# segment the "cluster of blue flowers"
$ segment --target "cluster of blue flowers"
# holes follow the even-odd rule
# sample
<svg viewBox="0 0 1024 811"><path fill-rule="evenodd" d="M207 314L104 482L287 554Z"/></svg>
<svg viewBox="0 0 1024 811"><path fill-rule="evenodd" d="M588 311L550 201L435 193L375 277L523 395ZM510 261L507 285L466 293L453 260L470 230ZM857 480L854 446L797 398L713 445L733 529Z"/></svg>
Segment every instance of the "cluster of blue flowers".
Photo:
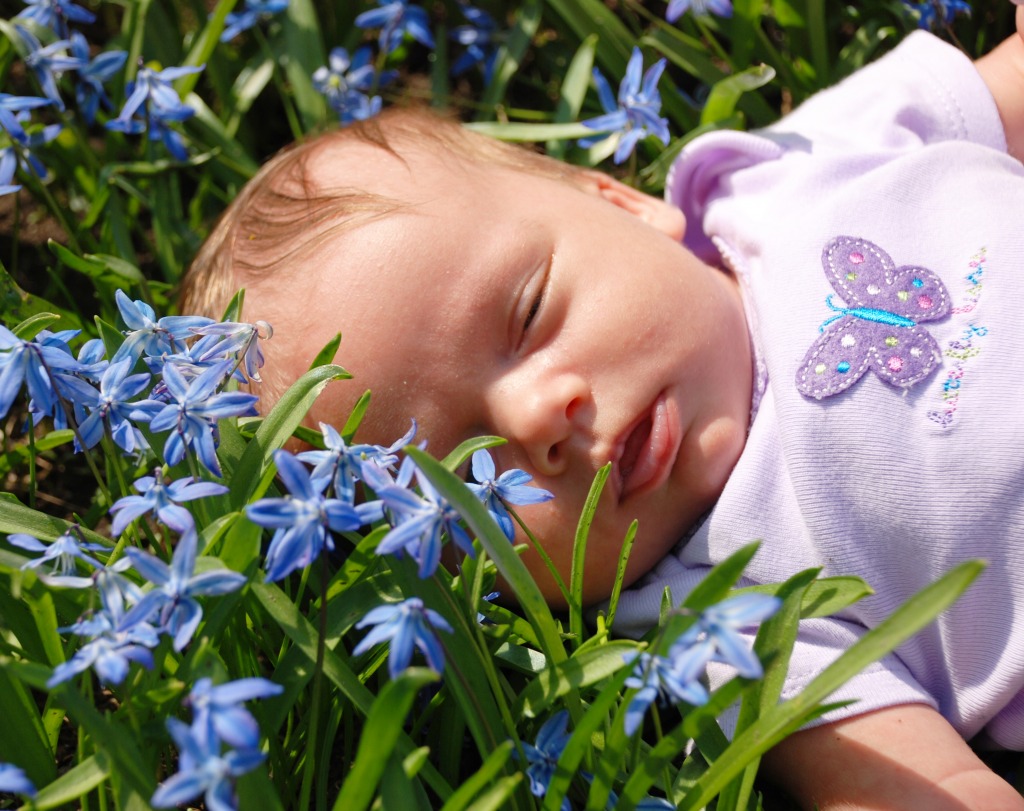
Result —
<svg viewBox="0 0 1024 811"><path fill-rule="evenodd" d="M157 808L176 807L203 795L207 808L229 810L237 807L234 786L234 779L252 770L266 758L260 747L260 729L255 719L243 705L245 701L277 695L283 692L282 686L261 678L246 678L215 686L209 678L201 678L194 685L187 699L194 715L190 725L175 718L167 718L166 725L179 751L178 771L160 786L150 801Z"/></svg>
<svg viewBox="0 0 1024 811"><path fill-rule="evenodd" d="M0 149L0 195L18 191L22 186L14 181L18 168L45 180L48 173L35 151L60 135L62 123L45 124L33 121L30 111L48 106L63 113L66 107L59 83L66 74L74 77L74 95L81 118L88 125L95 124L99 108L114 109L105 88L125 67L128 52L108 49L92 57L89 43L81 31L72 29L71 24L90 24L96 19L92 12L67 0L27 0L27 7L14 20L15 46L41 91L42 96L15 96L0 93L0 127L6 135L7 144ZM170 154L178 160L186 160L188 154L183 138L172 126L193 116L195 110L181 101L170 83L184 75L201 71L203 66L172 67L160 70L140 64L134 77L126 86L127 100L117 116L106 121L105 128L135 135L146 133L150 140L162 142Z"/></svg>

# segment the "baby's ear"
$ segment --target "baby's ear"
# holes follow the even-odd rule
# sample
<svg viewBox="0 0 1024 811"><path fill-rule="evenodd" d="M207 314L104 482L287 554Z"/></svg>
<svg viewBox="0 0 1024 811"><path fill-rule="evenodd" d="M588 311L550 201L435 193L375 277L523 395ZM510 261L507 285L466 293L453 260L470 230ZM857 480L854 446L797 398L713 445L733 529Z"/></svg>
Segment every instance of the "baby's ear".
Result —
<svg viewBox="0 0 1024 811"><path fill-rule="evenodd" d="M681 241L685 233L686 221L683 212L674 205L628 186L601 172L595 171L587 171L582 174L586 190L599 195L612 204L636 216L676 240Z"/></svg>

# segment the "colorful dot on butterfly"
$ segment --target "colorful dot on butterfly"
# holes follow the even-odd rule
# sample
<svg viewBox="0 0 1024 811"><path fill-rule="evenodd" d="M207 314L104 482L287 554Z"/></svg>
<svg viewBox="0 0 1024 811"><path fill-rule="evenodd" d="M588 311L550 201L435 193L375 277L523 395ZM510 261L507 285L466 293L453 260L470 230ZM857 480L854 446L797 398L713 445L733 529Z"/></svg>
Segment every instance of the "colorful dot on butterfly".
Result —
<svg viewBox="0 0 1024 811"><path fill-rule="evenodd" d="M814 370L816 374L823 374L826 370L826 364L820 362L815 366Z"/></svg>
<svg viewBox="0 0 1024 811"><path fill-rule="evenodd" d="M894 336L889 336L885 338L885 342L886 346L893 347L898 344L898 339Z"/></svg>
<svg viewBox="0 0 1024 811"><path fill-rule="evenodd" d="M850 253L849 258L850 262L854 264L860 264L864 262L865 258L863 254L857 251L853 251L855 252Z"/></svg>
<svg viewBox="0 0 1024 811"><path fill-rule="evenodd" d="M914 278L912 282L914 287L920 288L924 286L924 281L920 278Z"/></svg>
<svg viewBox="0 0 1024 811"><path fill-rule="evenodd" d="M917 358L921 356L922 350L918 347L913 347L909 350L912 357Z"/></svg>
<svg viewBox="0 0 1024 811"><path fill-rule="evenodd" d="M857 274L856 273L851 271L846 274L846 278L848 281L852 281L856 280L857 276Z"/></svg>
<svg viewBox="0 0 1024 811"><path fill-rule="evenodd" d="M840 361L836 367L836 371L842 374L847 373L850 369L850 364L845 361Z"/></svg>
<svg viewBox="0 0 1024 811"><path fill-rule="evenodd" d="M909 297L909 293L905 290L897 291L897 298L901 301L907 301Z"/></svg>
<svg viewBox="0 0 1024 811"><path fill-rule="evenodd" d="M866 292L871 295L876 295L880 292L880 288L875 284L871 284L866 288Z"/></svg>
<svg viewBox="0 0 1024 811"><path fill-rule="evenodd" d="M904 362L902 358L898 356L893 356L888 359L887 365L890 370L894 372L899 372L903 368Z"/></svg>
<svg viewBox="0 0 1024 811"><path fill-rule="evenodd" d="M849 348L855 345L856 341L855 337L851 334L847 334L842 337L841 341L841 345L845 348Z"/></svg>
<svg viewBox="0 0 1024 811"><path fill-rule="evenodd" d="M933 300L930 296L922 294L924 295L919 296L917 302L920 309L927 309L931 307L933 303Z"/></svg>

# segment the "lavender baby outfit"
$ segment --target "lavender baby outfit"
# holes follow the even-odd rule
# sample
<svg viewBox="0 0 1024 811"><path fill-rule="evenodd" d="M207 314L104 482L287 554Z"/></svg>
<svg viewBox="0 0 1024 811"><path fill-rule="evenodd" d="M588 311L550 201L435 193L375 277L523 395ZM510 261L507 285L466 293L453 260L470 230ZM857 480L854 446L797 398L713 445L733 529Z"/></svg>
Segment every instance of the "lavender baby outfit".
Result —
<svg viewBox="0 0 1024 811"><path fill-rule="evenodd" d="M925 33L916 33L885 58L808 101L776 125L757 133L718 132L695 140L674 165L666 195L688 215L687 245L706 261L727 263L741 277L757 362L755 409L747 444L716 505L693 535L621 598L616 630L638 637L656 624L664 587L680 602L712 565L755 538L763 541L744 582L780 582L803 568L822 567L824 575L856 574L866 578L876 593L831 618L803 622L783 696L791 696L906 599L963 560L983 557L989 566L959 602L936 622L838 691L830 700L857 699L855 704L825 715L825 722L899 703L922 702L937 708L966 739L983 731L1000 746L1024 750L1024 166L1009 155L996 106L980 76L963 54Z"/></svg>

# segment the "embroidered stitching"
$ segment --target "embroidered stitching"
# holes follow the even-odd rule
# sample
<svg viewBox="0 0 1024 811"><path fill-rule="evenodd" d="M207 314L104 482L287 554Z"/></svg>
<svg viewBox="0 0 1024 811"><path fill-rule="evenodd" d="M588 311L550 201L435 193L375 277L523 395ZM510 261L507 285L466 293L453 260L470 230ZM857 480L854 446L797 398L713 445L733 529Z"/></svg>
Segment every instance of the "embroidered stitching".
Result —
<svg viewBox="0 0 1024 811"><path fill-rule="evenodd" d="M966 367L971 358L977 357L981 351L981 347L977 345L978 339L983 338L988 334L988 327L978 325L971 319L958 338L949 340L942 354L953 361L948 368L941 395L942 407L928 412L928 417L944 429L948 429L953 425L958 407ZM986 269L987 249L983 247L971 259L968 265L971 270L964 278L967 285L964 296L964 303L952 309L953 314L967 314L974 311L980 299L983 287L983 277Z"/></svg>

